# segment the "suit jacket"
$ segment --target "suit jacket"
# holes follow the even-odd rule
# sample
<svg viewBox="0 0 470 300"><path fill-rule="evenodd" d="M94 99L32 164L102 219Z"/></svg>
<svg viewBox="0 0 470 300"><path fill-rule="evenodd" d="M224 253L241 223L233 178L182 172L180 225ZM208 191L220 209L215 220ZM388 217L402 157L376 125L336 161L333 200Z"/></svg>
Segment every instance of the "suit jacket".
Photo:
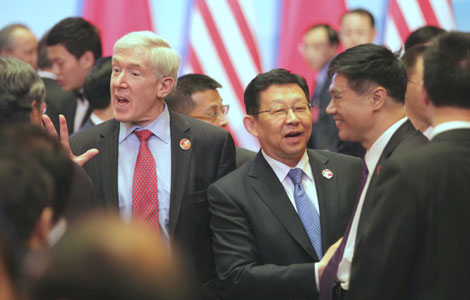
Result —
<svg viewBox="0 0 470 300"><path fill-rule="evenodd" d="M329 87L331 83L331 79L328 75L322 87L316 87L314 94L312 97L312 105L317 105L319 109L319 116L317 122L312 127L312 132L308 147L315 149L327 150L337 152L338 148L338 131L332 116L326 113L326 109L331 100L331 96L329 92Z"/></svg>
<svg viewBox="0 0 470 300"><path fill-rule="evenodd" d="M237 167L239 167L247 161L255 157L256 155L256 153L247 149L239 147L236 147L236 161Z"/></svg>
<svg viewBox="0 0 470 300"><path fill-rule="evenodd" d="M46 113L50 118L56 129L59 133L60 126L59 119L59 114L63 114L66 118L68 129L69 134L72 134L75 114L76 108L77 96L72 92L67 92L62 89L57 83L55 79L47 78L43 77L42 79L45 85L46 91L46 99L47 109ZM91 106L88 110L84 120L84 123L88 118L92 111Z"/></svg>
<svg viewBox="0 0 470 300"><path fill-rule="evenodd" d="M314 263L319 260L297 213L276 175L260 151L255 158L247 162L239 168L210 186L208 190L213 236L213 247L220 294L223 298L234 299L317 299L318 295L316 289ZM344 231L353 207L360 179L361 167L360 159L326 151L308 150L309 161L312 169L318 196L322 229L322 245L325 250L340 238ZM321 175L324 168L333 171L333 177L329 180Z"/></svg>
<svg viewBox="0 0 470 300"><path fill-rule="evenodd" d="M394 157L385 163L378 177L374 194L375 206L363 231L362 243L357 246L352 268L349 299L470 299L467 288L470 284L470 217L470 129L458 129L439 134L427 145L421 147L415 151Z"/></svg>
<svg viewBox="0 0 470 300"><path fill-rule="evenodd" d="M182 251L190 266L194 267L198 281L204 291L207 298L211 298L215 293L211 243L209 225L209 215L206 191L208 185L229 172L235 169L235 149L233 139L229 133L217 127L170 111L170 121L172 156L172 170L170 204L170 240ZM85 164L84 168L91 178L94 185L95 203L99 206L118 208L118 174L117 170L118 150L119 122L113 119L93 127L71 138L71 146L74 153L79 154L93 147L98 149L101 153ZM192 142L189 150L183 150L180 146L180 142L184 137Z"/></svg>

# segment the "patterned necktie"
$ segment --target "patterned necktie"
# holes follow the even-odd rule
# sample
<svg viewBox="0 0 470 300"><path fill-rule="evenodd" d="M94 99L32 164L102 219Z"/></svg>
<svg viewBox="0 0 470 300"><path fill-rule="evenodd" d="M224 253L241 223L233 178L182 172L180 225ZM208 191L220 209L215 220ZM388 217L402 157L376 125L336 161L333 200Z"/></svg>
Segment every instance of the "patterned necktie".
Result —
<svg viewBox="0 0 470 300"><path fill-rule="evenodd" d="M336 283L337 274L339 265L343 257L344 252L347 241L351 227L356 211L361 195L368 177L368 170L366 165L364 161L361 174L361 180L354 209L344 233L342 242L324 270L320 282L320 300L332 300L332 291Z"/></svg>
<svg viewBox="0 0 470 300"><path fill-rule="evenodd" d="M133 179L132 204L132 215L134 220L138 223L146 225L148 227L158 230L159 226L159 210L158 197L156 164L153 156L148 146L147 141L152 135L151 131L147 130L141 130L133 132L140 139L140 147L135 167Z"/></svg>
<svg viewBox="0 0 470 300"><path fill-rule="evenodd" d="M319 259L323 256L322 248L321 227L319 212L318 212L313 204L313 203L305 192L302 183L302 178L303 172L300 168L296 168L290 170L288 174L294 185L294 198L296 205L298 214L306 230L308 236L312 244Z"/></svg>

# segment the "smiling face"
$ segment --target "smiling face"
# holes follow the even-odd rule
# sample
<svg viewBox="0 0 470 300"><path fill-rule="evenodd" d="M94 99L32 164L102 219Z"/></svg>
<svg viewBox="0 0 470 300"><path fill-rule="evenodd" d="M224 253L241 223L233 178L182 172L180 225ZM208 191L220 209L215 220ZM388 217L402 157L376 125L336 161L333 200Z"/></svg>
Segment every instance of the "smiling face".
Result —
<svg viewBox="0 0 470 300"><path fill-rule="evenodd" d="M326 110L327 113L333 116L338 132L339 139L345 141L357 141L363 143L367 140L373 118L373 109L370 92L362 95L350 88L346 77L339 74L335 74L332 79L330 90L332 98Z"/></svg>
<svg viewBox="0 0 470 300"><path fill-rule="evenodd" d="M286 116L278 116L272 115L268 112L258 114L256 119L254 115L247 115L244 120L245 126L249 132L258 138L262 148L267 155L289 166L294 167L298 162L306 151L307 143L311 135L312 119L310 110L296 113L290 108ZM260 107L259 111L265 111L277 106L282 105L289 107L302 103L309 103L304 92L298 84L283 84L281 85L272 85L268 88L260 93Z"/></svg>
<svg viewBox="0 0 470 300"><path fill-rule="evenodd" d="M163 102L158 99L158 91L163 77L158 77L151 66L149 54L145 50L139 51L134 49L118 50L113 56L111 82L111 102L115 119L121 122L131 123L144 126L149 124L158 117L164 108Z"/></svg>

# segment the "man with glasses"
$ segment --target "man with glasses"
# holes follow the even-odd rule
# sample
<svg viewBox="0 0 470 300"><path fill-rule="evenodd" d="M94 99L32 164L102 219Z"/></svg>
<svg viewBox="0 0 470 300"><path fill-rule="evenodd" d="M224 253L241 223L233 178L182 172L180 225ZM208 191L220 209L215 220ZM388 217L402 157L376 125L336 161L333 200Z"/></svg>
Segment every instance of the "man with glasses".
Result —
<svg viewBox="0 0 470 300"><path fill-rule="evenodd" d="M219 293L223 298L236 299L317 299L316 278L316 269L321 268L320 258L329 256L327 249L341 237L351 214L360 179L361 163L360 159L322 150L307 150L307 143L310 137L312 122L307 84L303 78L284 69L276 69L256 76L245 89L244 99L247 114L244 118L244 125L248 131L259 139L262 148L256 157L210 186L208 190L208 196L211 214L211 226L213 233L213 249L218 280Z"/></svg>
<svg viewBox="0 0 470 300"><path fill-rule="evenodd" d="M226 116L229 110L229 105L223 105L221 97L217 89L223 87L220 83L208 76L203 74L187 74L178 78L177 86L174 89L164 100L172 110L178 113L190 116L192 117L225 129L228 123ZM244 148L236 147L236 162L238 167L255 156L255 153Z"/></svg>

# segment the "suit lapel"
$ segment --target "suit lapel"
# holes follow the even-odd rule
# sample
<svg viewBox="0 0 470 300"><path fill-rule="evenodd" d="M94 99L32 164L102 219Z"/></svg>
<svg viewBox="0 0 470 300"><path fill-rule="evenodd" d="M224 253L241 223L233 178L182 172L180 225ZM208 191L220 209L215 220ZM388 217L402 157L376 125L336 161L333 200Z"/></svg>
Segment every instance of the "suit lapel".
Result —
<svg viewBox="0 0 470 300"><path fill-rule="evenodd" d="M304 227L298 215L290 201L281 183L273 171L260 152L259 152L255 159L253 167L250 170L248 174L252 187L255 192L268 207L287 231L301 246L309 255L316 260L319 260L312 245L308 237Z"/></svg>
<svg viewBox="0 0 470 300"><path fill-rule="evenodd" d="M324 253L327 249L328 245L332 245L334 237L330 234L339 231L335 228L339 225L334 220L339 220L339 211L340 205L339 200L337 178L337 174L335 174L335 170L329 170L333 172L333 176L329 180L322 175L323 170L327 169L328 157L324 156L321 153L310 150L308 152L310 164L315 182L320 212L320 217L322 229L322 244Z"/></svg>
<svg viewBox="0 0 470 300"><path fill-rule="evenodd" d="M393 153L400 144L408 137L416 132L416 130L413 126L409 119L400 126L392 136L387 144L384 149L380 157L371 179L369 185L365 198L359 221L357 232L356 246L360 240L362 236L362 232L375 202L372 197L375 183L377 176L382 166L385 162Z"/></svg>
<svg viewBox="0 0 470 300"><path fill-rule="evenodd" d="M181 206L186 189L186 185L190 168L190 163L192 151L192 147L184 151L180 146L180 142L182 139L186 139L193 143L189 125L177 115L170 111L171 148L172 157L171 158L172 163L171 174L170 211L170 236L173 235L179 218Z"/></svg>
<svg viewBox="0 0 470 300"><path fill-rule="evenodd" d="M100 135L97 145L97 149L102 153L100 158L98 167L100 176L96 179L99 181L100 189L103 193L100 198L104 200L104 204L113 206L117 208L119 206L118 195L118 178L117 174L118 158L118 146L119 126L119 122L112 120L101 128Z"/></svg>

